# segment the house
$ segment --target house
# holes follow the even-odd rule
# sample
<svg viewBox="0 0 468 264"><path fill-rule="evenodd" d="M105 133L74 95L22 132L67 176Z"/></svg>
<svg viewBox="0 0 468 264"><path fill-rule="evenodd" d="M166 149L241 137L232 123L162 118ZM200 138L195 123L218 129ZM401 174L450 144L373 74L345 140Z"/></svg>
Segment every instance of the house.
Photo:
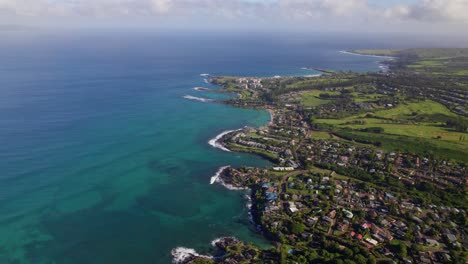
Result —
<svg viewBox="0 0 468 264"><path fill-rule="evenodd" d="M273 167L273 170L276 171L294 171L294 168L292 167Z"/></svg>
<svg viewBox="0 0 468 264"><path fill-rule="evenodd" d="M457 241L457 240L456 236L450 233L448 234L446 234L447 239L451 242L449 243L453 243Z"/></svg>
<svg viewBox="0 0 468 264"><path fill-rule="evenodd" d="M425 241L426 245L433 247L435 247L439 246L439 242L433 239L425 238Z"/></svg>
<svg viewBox="0 0 468 264"><path fill-rule="evenodd" d="M344 209L343 211L345 215L348 219L352 219L354 215L353 214L352 212Z"/></svg>
<svg viewBox="0 0 468 264"><path fill-rule="evenodd" d="M294 202L290 202L288 203L289 205L289 209L291 213L295 213L296 212L300 210L297 208L295 203Z"/></svg>
<svg viewBox="0 0 468 264"><path fill-rule="evenodd" d="M366 238L365 241L373 246L377 246L378 245L378 241L375 240L371 238Z"/></svg>
<svg viewBox="0 0 468 264"><path fill-rule="evenodd" d="M267 200L276 200L277 198L277 194L275 193L270 192L266 192L266 196Z"/></svg>
<svg viewBox="0 0 468 264"><path fill-rule="evenodd" d="M367 229L371 228L372 225L369 223L365 223L361 224L361 226L362 229Z"/></svg>

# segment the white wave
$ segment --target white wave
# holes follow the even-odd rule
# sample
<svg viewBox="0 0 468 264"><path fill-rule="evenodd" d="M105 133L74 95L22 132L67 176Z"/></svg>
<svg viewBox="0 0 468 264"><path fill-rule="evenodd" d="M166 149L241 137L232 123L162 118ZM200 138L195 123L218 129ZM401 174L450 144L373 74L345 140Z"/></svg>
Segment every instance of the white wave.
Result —
<svg viewBox="0 0 468 264"><path fill-rule="evenodd" d="M221 181L220 176L222 172L226 169L230 167L231 166L222 166L224 167L220 167L214 176L212 176L210 180L210 184L214 184L216 182Z"/></svg>
<svg viewBox="0 0 468 264"><path fill-rule="evenodd" d="M250 222L253 223L254 223L253 217L252 214L252 200L250 194L245 194L244 199L245 197L246 202L246 206L248 210L248 217Z"/></svg>
<svg viewBox="0 0 468 264"><path fill-rule="evenodd" d="M222 237L215 239L212 241L211 241L210 245L211 243L212 247L218 247L215 245L219 242L221 242L226 239L233 240L237 240L237 241L239 240L235 237L231 236L232 237Z"/></svg>
<svg viewBox="0 0 468 264"><path fill-rule="evenodd" d="M239 130L231 130L225 131L221 133L214 138L208 141L209 145L227 152L231 152L230 150L226 148L221 144L218 141L224 136L232 132L238 131L242 129L237 129Z"/></svg>
<svg viewBox="0 0 468 264"><path fill-rule="evenodd" d="M212 241L211 242L210 244L214 247L216 247L216 243L221 242L223 238L218 238Z"/></svg>
<svg viewBox="0 0 468 264"><path fill-rule="evenodd" d="M384 72L388 72L389 70L389 66L385 65L381 65L383 64L379 65L379 68Z"/></svg>
<svg viewBox="0 0 468 264"><path fill-rule="evenodd" d="M322 74L314 74L312 75L305 75L304 77L310 78L314 78L322 76Z"/></svg>
<svg viewBox="0 0 468 264"><path fill-rule="evenodd" d="M359 56L372 57L376 58L380 58L392 60L396 58L395 57L387 56L371 55L360 54L347 51L340 51L340 53L352 55Z"/></svg>
<svg viewBox="0 0 468 264"><path fill-rule="evenodd" d="M191 100L194 100L202 102L214 102L214 100L212 99L197 97L189 95L185 95L184 97L183 95L183 98Z"/></svg>
<svg viewBox="0 0 468 264"><path fill-rule="evenodd" d="M241 191L248 190L248 188L244 187L237 187L231 184L228 184L224 182L221 178L218 178L216 182L216 183L220 184L227 189L233 191Z"/></svg>
<svg viewBox="0 0 468 264"><path fill-rule="evenodd" d="M200 87L194 87L193 90L200 91L210 91L211 89L210 88Z"/></svg>
<svg viewBox="0 0 468 264"><path fill-rule="evenodd" d="M211 82L207 79L204 79L204 82L208 84Z"/></svg>
<svg viewBox="0 0 468 264"><path fill-rule="evenodd" d="M210 185L211 184L217 183L223 186L229 190L235 191L248 190L248 188L244 187L237 187L231 184L226 184L220 176L221 174L225 169L231 167L229 166L225 166L220 168L219 168L215 175L211 177L210 181Z"/></svg>
<svg viewBox="0 0 468 264"><path fill-rule="evenodd" d="M186 248L182 247L179 247L172 249L171 253L173 257L173 261L172 261L174 264L183 263L183 261L190 257L194 256L199 257L203 257L207 258L212 259L212 257L198 254L194 249Z"/></svg>
<svg viewBox="0 0 468 264"><path fill-rule="evenodd" d="M200 76L205 77L207 77L211 75L207 73L203 73L201 74L200 75Z"/></svg>

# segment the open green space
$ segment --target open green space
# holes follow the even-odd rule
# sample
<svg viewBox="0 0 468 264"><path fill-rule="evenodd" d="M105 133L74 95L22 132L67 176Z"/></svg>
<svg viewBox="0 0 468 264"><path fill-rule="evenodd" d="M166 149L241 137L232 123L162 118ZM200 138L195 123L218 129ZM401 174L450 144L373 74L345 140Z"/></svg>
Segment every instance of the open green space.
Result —
<svg viewBox="0 0 468 264"><path fill-rule="evenodd" d="M351 52L364 55L368 55L383 56L394 56L397 54L398 50L384 49L364 49L360 50L354 50Z"/></svg>
<svg viewBox="0 0 468 264"><path fill-rule="evenodd" d="M376 144L390 150L398 149L413 152L426 152L431 151L439 154L444 157L452 157L461 160L468 161L468 157L464 157L464 153L468 148L468 133L457 132L445 127L445 121L456 116L444 106L433 101L427 100L425 101L402 104L397 107L392 109L380 110L373 113L362 114L340 119L317 119L316 122L332 125L339 130L338 135L344 137L345 139Z"/></svg>
<svg viewBox="0 0 468 264"><path fill-rule="evenodd" d="M328 103L332 101L332 99L328 99L324 97L322 96L324 95L332 96L341 94L339 93L341 92L334 92L336 91L330 92L323 91L317 90L311 90L300 94L302 95L301 96L301 104L302 104L307 107L311 107L320 105Z"/></svg>

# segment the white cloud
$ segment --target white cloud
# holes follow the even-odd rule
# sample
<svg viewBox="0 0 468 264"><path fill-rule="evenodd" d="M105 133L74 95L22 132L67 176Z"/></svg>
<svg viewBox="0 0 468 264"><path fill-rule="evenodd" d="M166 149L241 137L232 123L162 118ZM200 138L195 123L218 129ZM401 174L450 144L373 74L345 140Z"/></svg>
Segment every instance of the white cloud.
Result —
<svg viewBox="0 0 468 264"><path fill-rule="evenodd" d="M172 7L173 3L171 0L151 0L151 5L153 9L156 13L168 13Z"/></svg>
<svg viewBox="0 0 468 264"><path fill-rule="evenodd" d="M172 20L200 23L204 22L208 24L213 23L217 24L242 22L247 20L273 24L292 24L301 22L324 23L341 23L364 24L371 20L378 24L397 22L402 23L418 21L425 23L450 23L468 24L468 0L421 0L412 4L400 4L386 7L370 5L368 0L258 0L254 1L244 0L0 0L0 14L6 14L10 17L14 16L18 20L33 17L38 20L46 20L50 18L60 18L81 19L104 18L118 20L122 18L144 18L148 20ZM7 22L0 15L0 23Z"/></svg>
<svg viewBox="0 0 468 264"><path fill-rule="evenodd" d="M413 5L398 5L387 9L385 13L387 17L393 18L406 19L425 21L434 21L457 22L468 22L468 0L425 0Z"/></svg>

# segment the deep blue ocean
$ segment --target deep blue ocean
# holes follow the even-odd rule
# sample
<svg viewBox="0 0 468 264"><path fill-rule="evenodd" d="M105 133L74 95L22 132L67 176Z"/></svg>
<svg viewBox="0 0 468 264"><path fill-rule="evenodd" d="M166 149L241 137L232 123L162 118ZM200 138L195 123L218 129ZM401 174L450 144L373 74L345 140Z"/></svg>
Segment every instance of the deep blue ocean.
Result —
<svg viewBox="0 0 468 264"><path fill-rule="evenodd" d="M187 100L183 96L209 97L213 95L193 90L195 86L206 86L200 74L264 76L314 74L301 67L315 67L339 70L378 71L378 59L339 53L343 49L400 47L404 45L390 37L377 39L364 36L350 36L251 33L217 34L213 33L77 32L58 33L26 32L0 32L0 263L71 263L171 263L171 248L182 246L208 253L212 239L230 234L265 247L269 245L250 229L243 192L228 191L224 187L210 184L210 179L220 166L231 165L268 166L268 162L254 156L224 152L206 143L222 131L248 126L260 126L269 122L268 112L233 108L218 104Z"/></svg>

